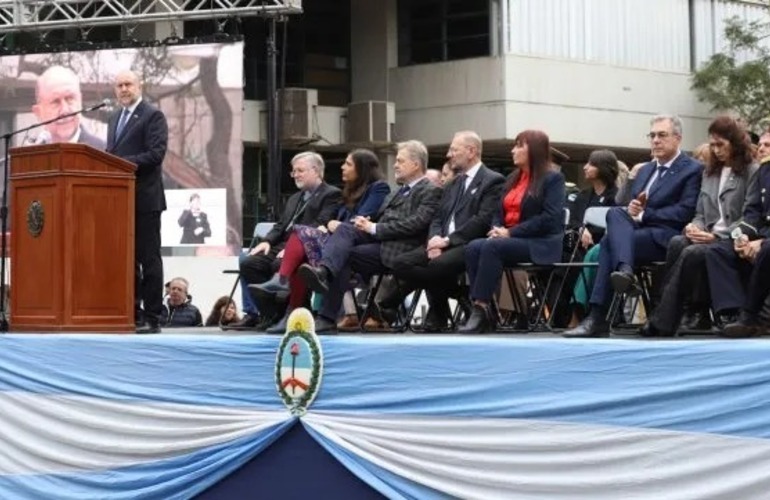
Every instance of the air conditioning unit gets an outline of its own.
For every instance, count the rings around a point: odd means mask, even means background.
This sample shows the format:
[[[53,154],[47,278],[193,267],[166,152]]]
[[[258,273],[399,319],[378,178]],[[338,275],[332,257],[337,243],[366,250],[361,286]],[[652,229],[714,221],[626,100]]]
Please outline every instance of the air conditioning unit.
[[[282,142],[287,142],[306,143],[314,136],[314,122],[313,118],[318,102],[318,93],[316,89],[293,88],[287,88],[280,90],[279,96],[282,114],[281,137]]]
[[[391,102],[379,101],[362,101],[348,104],[347,119],[347,142],[355,144],[386,144],[391,142],[394,135],[395,117],[395,104]]]

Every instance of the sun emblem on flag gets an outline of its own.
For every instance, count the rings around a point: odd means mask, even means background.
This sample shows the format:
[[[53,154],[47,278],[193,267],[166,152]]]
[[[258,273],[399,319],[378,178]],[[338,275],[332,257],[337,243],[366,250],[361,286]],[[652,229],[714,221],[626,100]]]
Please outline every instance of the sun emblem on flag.
[[[322,363],[323,359],[320,341],[314,332],[314,321],[311,312],[304,308],[298,308],[291,313],[287,322],[287,330],[283,337],[279,346],[276,358],[276,382],[278,391],[285,404],[294,415],[303,415],[317,394],[319,389],[322,376]]]

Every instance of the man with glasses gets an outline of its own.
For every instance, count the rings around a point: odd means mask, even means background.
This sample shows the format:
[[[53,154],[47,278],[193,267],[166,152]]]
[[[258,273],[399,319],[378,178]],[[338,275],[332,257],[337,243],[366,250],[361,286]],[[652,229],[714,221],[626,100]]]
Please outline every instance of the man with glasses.
[[[260,312],[265,323],[271,324],[280,313],[275,304],[260,303],[258,312],[253,299],[248,290],[248,285],[262,283],[271,278],[279,268],[285,244],[295,225],[322,226],[334,218],[338,210],[341,197],[341,190],[323,182],[324,170],[324,159],[315,152],[304,152],[296,155],[291,161],[292,169],[290,174],[299,191],[290,197],[280,219],[266,236],[260,240],[239,263],[245,316],[241,321],[230,325],[230,328],[254,328],[258,326]]]
[[[607,233],[601,240],[598,271],[590,301],[591,313],[576,327],[564,333],[564,337],[607,337],[610,332],[610,325],[607,319],[607,307],[614,292],[623,293],[637,286],[634,271],[635,265],[664,260],[669,240],[682,231],[685,226],[693,218],[700,189],[702,174],[702,164],[679,151],[682,135],[682,123],[678,117],[669,115],[657,115],[651,121],[651,130],[647,136],[650,142],[653,159],[641,168],[631,187],[631,200],[627,207],[614,207],[607,213]]]

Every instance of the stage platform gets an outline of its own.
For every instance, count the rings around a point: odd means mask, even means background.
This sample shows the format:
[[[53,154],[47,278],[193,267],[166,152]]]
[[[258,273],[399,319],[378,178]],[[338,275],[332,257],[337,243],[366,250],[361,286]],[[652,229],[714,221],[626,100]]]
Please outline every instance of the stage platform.
[[[653,340],[629,338],[567,340],[550,333],[478,335],[352,334],[320,336],[318,348],[310,341],[316,380],[305,389],[316,396],[308,405],[285,404],[277,386],[286,391],[287,355],[300,338],[208,329],[166,330],[160,335],[46,334],[0,335],[0,498],[114,499],[237,498],[503,498],[530,499],[704,498],[767,499],[770,489],[770,343],[764,339],[732,341],[717,339]],[[300,372],[308,359],[292,355]]]

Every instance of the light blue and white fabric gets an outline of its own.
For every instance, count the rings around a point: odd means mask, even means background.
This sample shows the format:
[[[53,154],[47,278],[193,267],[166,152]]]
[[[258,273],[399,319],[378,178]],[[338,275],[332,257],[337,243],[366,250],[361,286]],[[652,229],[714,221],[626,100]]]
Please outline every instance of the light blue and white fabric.
[[[522,499],[711,498],[758,499],[770,497],[770,343],[762,341],[650,341],[477,338],[442,336],[323,337],[324,371],[320,393],[300,422],[325,450],[368,484],[390,498],[513,498]],[[8,335],[0,337],[0,498],[189,498],[236,470],[276,440],[296,421],[276,394],[275,358],[280,338],[265,336],[212,336]]]

